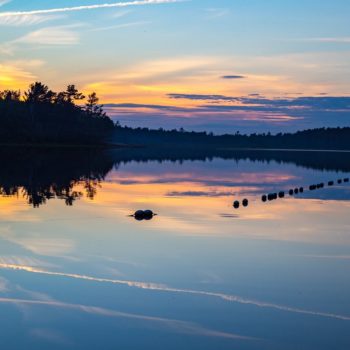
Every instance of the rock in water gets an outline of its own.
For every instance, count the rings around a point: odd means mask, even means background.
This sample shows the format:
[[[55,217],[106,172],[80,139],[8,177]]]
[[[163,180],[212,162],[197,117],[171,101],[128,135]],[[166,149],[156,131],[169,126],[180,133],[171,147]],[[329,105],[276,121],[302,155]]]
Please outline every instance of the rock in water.
[[[141,221],[145,219],[145,212],[143,210],[139,210],[134,213],[134,217],[136,220]]]

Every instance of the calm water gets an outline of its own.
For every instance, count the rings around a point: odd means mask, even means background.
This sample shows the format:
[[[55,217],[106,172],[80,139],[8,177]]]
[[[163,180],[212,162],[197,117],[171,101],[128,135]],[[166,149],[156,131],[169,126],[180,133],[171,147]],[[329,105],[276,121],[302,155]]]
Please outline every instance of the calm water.
[[[183,157],[178,161],[162,160],[153,154],[150,158],[121,151],[106,155],[48,152],[6,151],[2,156],[3,165],[0,169],[0,265],[0,338],[3,349],[105,349],[308,349],[350,349],[350,185],[345,183],[267,203],[261,202],[261,194],[348,177],[350,156],[346,154],[292,153],[263,153],[217,156],[205,160],[202,156]],[[149,221],[137,221],[129,215],[139,209],[151,209],[158,215]],[[233,209],[232,202],[248,198],[250,202],[247,208]]]

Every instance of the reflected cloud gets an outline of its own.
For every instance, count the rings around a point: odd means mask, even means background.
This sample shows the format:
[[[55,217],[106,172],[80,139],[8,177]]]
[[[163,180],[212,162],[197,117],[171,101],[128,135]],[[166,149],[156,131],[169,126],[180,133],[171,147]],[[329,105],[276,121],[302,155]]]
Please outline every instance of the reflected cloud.
[[[223,332],[206,328],[194,323],[172,319],[150,316],[141,315],[117,311],[100,307],[68,303],[57,301],[48,301],[24,299],[6,298],[0,298],[0,303],[7,304],[12,304],[18,306],[42,306],[54,308],[61,308],[80,312],[97,316],[119,318],[124,318],[142,321],[155,324],[176,333],[210,337],[215,337],[236,340],[253,340],[254,338],[244,336],[231,333]],[[39,335],[44,335],[41,331]]]
[[[10,237],[2,237],[8,241],[19,245],[27,250],[39,255],[46,256],[64,256],[74,250],[75,244],[73,240],[66,238],[55,238],[33,237],[17,237],[14,236]]]
[[[324,312],[315,311],[293,307],[244,298],[239,296],[222,293],[202,291],[187,289],[172,288],[165,285],[151,283],[131,281],[108,279],[60,272],[55,272],[47,271],[25,266],[9,265],[5,265],[1,264],[0,267],[2,269],[16,270],[40,274],[78,279],[97,282],[117,284],[142,289],[158,291],[164,292],[186,294],[211,297],[218,298],[225,301],[247,305],[251,305],[262,308],[267,308],[285,312],[330,318],[346,321],[350,321],[350,316]],[[108,315],[109,311],[106,313],[104,310],[103,314]]]
[[[34,328],[29,331],[30,335],[35,338],[38,338],[42,340],[47,341],[54,344],[58,344],[67,346],[69,345],[73,345],[73,343],[63,334],[54,329],[42,328]]]
[[[9,291],[10,290],[9,288],[9,284],[8,280],[3,277],[0,277],[0,293],[4,293]]]
[[[232,196],[235,194],[232,192],[218,192],[214,191],[210,192],[200,191],[191,191],[181,192],[173,191],[175,192],[170,192],[166,194],[166,196],[171,197],[225,197]]]
[[[313,255],[307,254],[309,255],[301,255],[301,257],[316,259],[322,259],[339,260],[350,260],[350,255]]]
[[[22,266],[39,267],[37,266],[48,268],[55,268],[58,266],[51,263],[49,263],[43,260],[32,257],[22,256],[0,256],[0,264],[9,265],[18,265]]]

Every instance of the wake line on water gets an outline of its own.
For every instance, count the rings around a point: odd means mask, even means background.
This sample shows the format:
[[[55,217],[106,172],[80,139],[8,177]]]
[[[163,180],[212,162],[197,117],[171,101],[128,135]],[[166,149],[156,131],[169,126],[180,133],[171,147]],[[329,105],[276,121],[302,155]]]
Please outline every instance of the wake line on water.
[[[239,296],[221,293],[195,290],[174,288],[161,284],[133,281],[111,279],[101,278],[83,275],[49,271],[35,268],[34,267],[8,264],[0,264],[0,269],[23,271],[31,273],[70,278],[96,282],[108,283],[128,286],[141,289],[165,292],[187,294],[205,296],[218,298],[225,301],[248,305],[256,306],[262,308],[268,308],[286,312],[296,313],[300,314],[330,318],[346,321],[350,321],[350,316],[331,313],[314,311],[266,302],[245,298]]]

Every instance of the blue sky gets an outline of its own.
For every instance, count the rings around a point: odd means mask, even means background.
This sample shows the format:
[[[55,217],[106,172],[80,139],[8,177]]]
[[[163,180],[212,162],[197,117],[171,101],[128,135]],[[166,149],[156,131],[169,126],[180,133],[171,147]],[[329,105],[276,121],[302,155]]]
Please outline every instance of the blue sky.
[[[238,0],[142,1],[142,6],[133,1],[83,0],[63,0],[55,4],[46,0],[25,1],[20,0],[0,1],[0,89],[15,88],[25,89],[31,81],[42,80],[55,89],[62,89],[69,83],[75,83],[85,92],[94,90],[100,95],[102,102],[109,105],[109,112],[124,124],[184,128],[199,130],[205,129],[220,133],[239,130],[248,132],[288,130],[327,125],[349,125],[350,93],[350,27],[349,23],[350,2],[343,0],[299,1],[283,0]],[[333,96],[343,97],[342,108],[330,105],[331,99],[322,104],[328,108],[308,104],[300,106],[300,96],[326,99]],[[297,102],[277,112],[275,107],[269,109],[267,101],[287,98]],[[192,99],[193,95],[233,97],[237,99]],[[253,94],[255,105],[244,98]],[[116,7],[98,8],[107,3]],[[183,98],[170,98],[174,94],[181,94]],[[260,104],[255,97],[264,98]],[[84,6],[78,11],[72,7]],[[85,8],[95,4],[93,9]],[[243,100],[245,105],[239,110]]]

